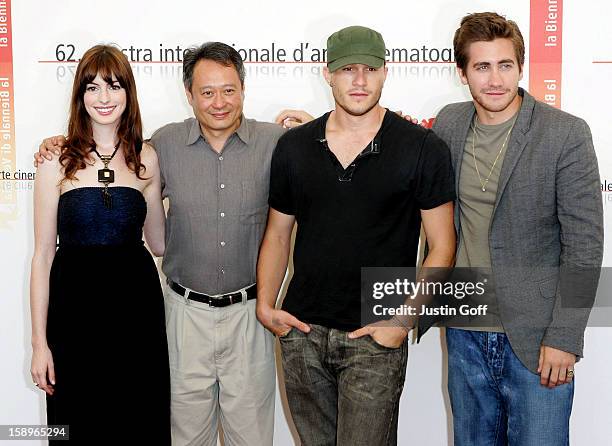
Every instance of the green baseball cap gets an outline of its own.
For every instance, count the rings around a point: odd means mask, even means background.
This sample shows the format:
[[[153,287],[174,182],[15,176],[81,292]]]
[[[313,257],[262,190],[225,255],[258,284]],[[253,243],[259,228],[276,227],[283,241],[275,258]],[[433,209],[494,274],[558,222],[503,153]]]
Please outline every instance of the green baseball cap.
[[[385,58],[385,44],[381,34],[371,29],[360,26],[350,26],[334,33],[327,39],[327,66],[330,72],[332,72],[346,65],[353,64],[364,64],[374,68],[379,68],[384,64]]]

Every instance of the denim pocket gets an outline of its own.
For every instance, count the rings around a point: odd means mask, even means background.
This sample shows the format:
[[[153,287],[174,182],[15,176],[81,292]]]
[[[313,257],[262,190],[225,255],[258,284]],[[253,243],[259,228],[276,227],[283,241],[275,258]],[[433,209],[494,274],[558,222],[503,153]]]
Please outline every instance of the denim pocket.
[[[295,329],[292,328],[288,333],[283,336],[279,336],[281,351],[282,365],[286,384],[297,384],[309,382],[305,357],[305,339],[300,336],[296,336]]]
[[[399,351],[403,345],[406,341],[405,339],[401,345],[397,347],[388,347],[383,345],[379,343],[370,335],[363,336],[369,340],[371,344],[380,349],[388,351]]]
[[[279,340],[282,339],[287,338],[295,328],[294,327],[290,327],[290,328],[285,334],[277,336]]]

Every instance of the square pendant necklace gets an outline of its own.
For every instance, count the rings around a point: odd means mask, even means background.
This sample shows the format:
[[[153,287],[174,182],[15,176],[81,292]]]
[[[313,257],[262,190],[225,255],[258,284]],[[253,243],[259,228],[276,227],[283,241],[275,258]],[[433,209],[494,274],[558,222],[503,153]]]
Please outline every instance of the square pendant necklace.
[[[91,151],[95,153],[104,164],[104,168],[98,170],[98,182],[105,184],[102,193],[104,206],[108,209],[112,209],[112,196],[108,190],[108,186],[110,183],[114,183],[114,170],[107,167],[117,152],[121,142],[120,140],[115,147],[113,153],[110,155],[101,155],[97,150],[95,144]]]

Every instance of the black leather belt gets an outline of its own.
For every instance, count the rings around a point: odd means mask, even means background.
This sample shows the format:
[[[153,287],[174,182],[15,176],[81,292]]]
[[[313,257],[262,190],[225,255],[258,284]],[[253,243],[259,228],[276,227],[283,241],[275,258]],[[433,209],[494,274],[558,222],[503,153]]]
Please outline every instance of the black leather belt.
[[[190,291],[188,295],[188,299],[207,304],[213,307],[223,307],[242,302],[242,296],[241,292],[231,293],[215,297],[200,293]],[[168,283],[171,289],[181,296],[185,296],[187,290],[180,285],[168,279]],[[247,292],[247,300],[255,299],[257,296],[256,285],[254,284],[244,290]]]

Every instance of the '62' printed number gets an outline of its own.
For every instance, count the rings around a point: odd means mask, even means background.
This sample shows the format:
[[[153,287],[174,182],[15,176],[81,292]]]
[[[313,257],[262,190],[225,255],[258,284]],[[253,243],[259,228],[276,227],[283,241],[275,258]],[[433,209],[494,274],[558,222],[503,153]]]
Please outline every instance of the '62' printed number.
[[[73,57],[75,52],[75,46],[72,44],[60,44],[56,46],[56,50],[55,52],[57,61],[76,61]]]

